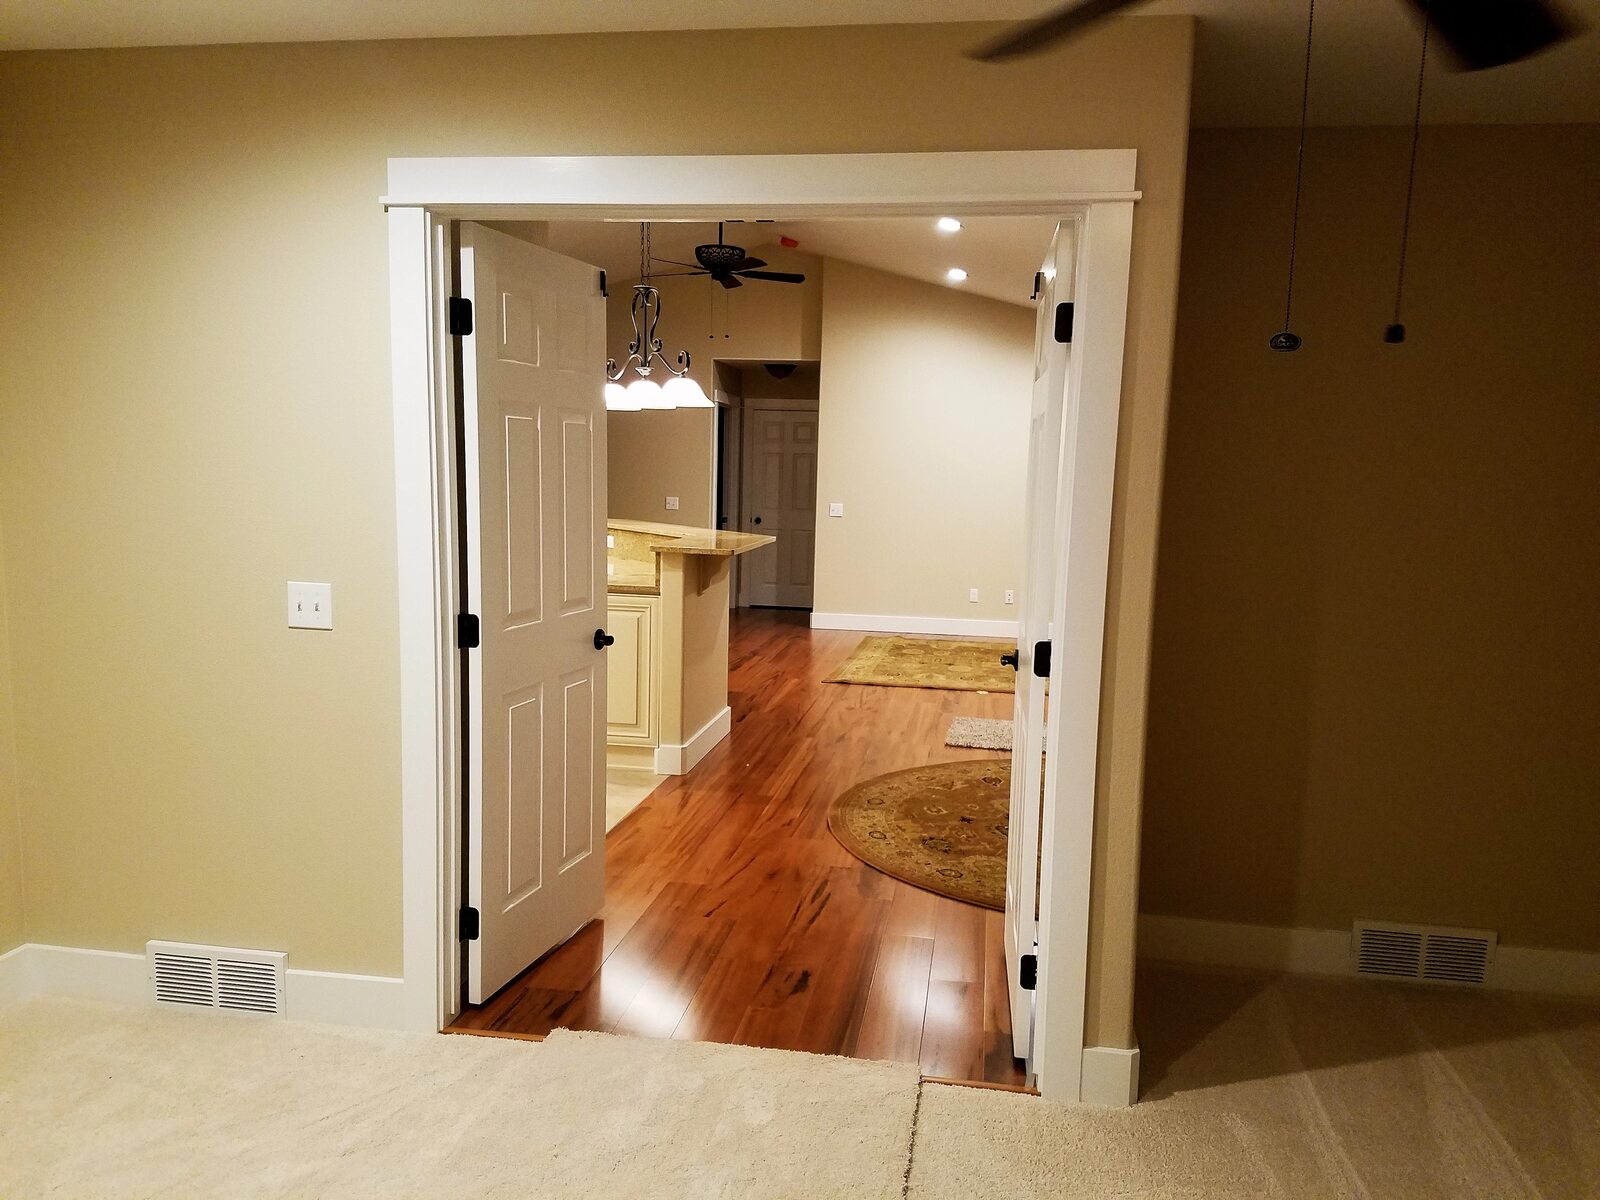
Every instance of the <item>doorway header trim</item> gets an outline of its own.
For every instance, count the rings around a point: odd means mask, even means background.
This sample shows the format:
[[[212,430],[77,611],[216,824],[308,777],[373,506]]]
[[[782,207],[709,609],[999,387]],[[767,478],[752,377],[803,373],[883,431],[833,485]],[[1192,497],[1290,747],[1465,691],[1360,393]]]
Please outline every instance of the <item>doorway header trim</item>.
[[[1137,152],[1131,149],[1102,150],[1042,150],[921,153],[714,156],[397,158],[388,160],[388,189],[381,202],[388,208],[425,207],[439,217],[482,219],[678,220],[941,215],[957,204],[965,215],[1050,213],[1065,205],[1140,199],[1134,187]]]

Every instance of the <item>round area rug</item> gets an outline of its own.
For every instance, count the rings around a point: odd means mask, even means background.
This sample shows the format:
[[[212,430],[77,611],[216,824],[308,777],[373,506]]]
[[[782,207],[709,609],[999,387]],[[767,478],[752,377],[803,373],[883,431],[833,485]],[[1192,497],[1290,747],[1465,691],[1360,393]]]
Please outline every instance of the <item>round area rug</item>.
[[[1004,909],[1011,763],[1009,759],[985,759],[928,765],[879,776],[854,786],[834,803],[827,818],[830,830],[846,849],[870,866],[913,885],[951,898],[997,910]]]

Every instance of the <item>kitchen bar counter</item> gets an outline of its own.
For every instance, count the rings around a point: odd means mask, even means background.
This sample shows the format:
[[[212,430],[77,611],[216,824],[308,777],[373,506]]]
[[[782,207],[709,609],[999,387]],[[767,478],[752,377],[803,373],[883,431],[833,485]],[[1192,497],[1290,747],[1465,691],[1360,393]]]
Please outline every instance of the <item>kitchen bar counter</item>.
[[[608,652],[608,760],[615,765],[643,766],[661,774],[684,774],[730,732],[732,715],[727,702],[729,585],[731,558],[774,542],[774,537],[648,522],[613,520],[607,526],[608,580],[608,630],[616,640]]]

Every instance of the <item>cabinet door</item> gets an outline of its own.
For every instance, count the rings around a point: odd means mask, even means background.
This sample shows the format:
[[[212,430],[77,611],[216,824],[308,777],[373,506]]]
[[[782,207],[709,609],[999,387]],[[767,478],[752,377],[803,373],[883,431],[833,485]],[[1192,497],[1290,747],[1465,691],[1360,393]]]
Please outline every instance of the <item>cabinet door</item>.
[[[607,630],[617,639],[607,650],[608,681],[607,704],[608,740],[613,742],[655,744],[655,719],[653,653],[653,604],[647,599],[632,600],[612,595],[609,599]]]

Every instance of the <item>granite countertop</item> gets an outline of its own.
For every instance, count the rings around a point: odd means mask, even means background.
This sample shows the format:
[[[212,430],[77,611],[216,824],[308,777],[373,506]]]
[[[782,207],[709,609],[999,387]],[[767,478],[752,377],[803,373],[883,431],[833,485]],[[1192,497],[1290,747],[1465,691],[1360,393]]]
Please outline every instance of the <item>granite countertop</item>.
[[[772,543],[776,540],[774,536],[647,522],[613,520],[608,522],[608,530],[653,535],[647,545],[658,553],[678,553],[691,555],[731,557]]]
[[[651,596],[660,594],[660,556],[668,554],[702,557],[731,557],[773,542],[776,538],[769,536],[646,522],[614,520],[608,523],[608,562],[607,591],[614,594]]]

